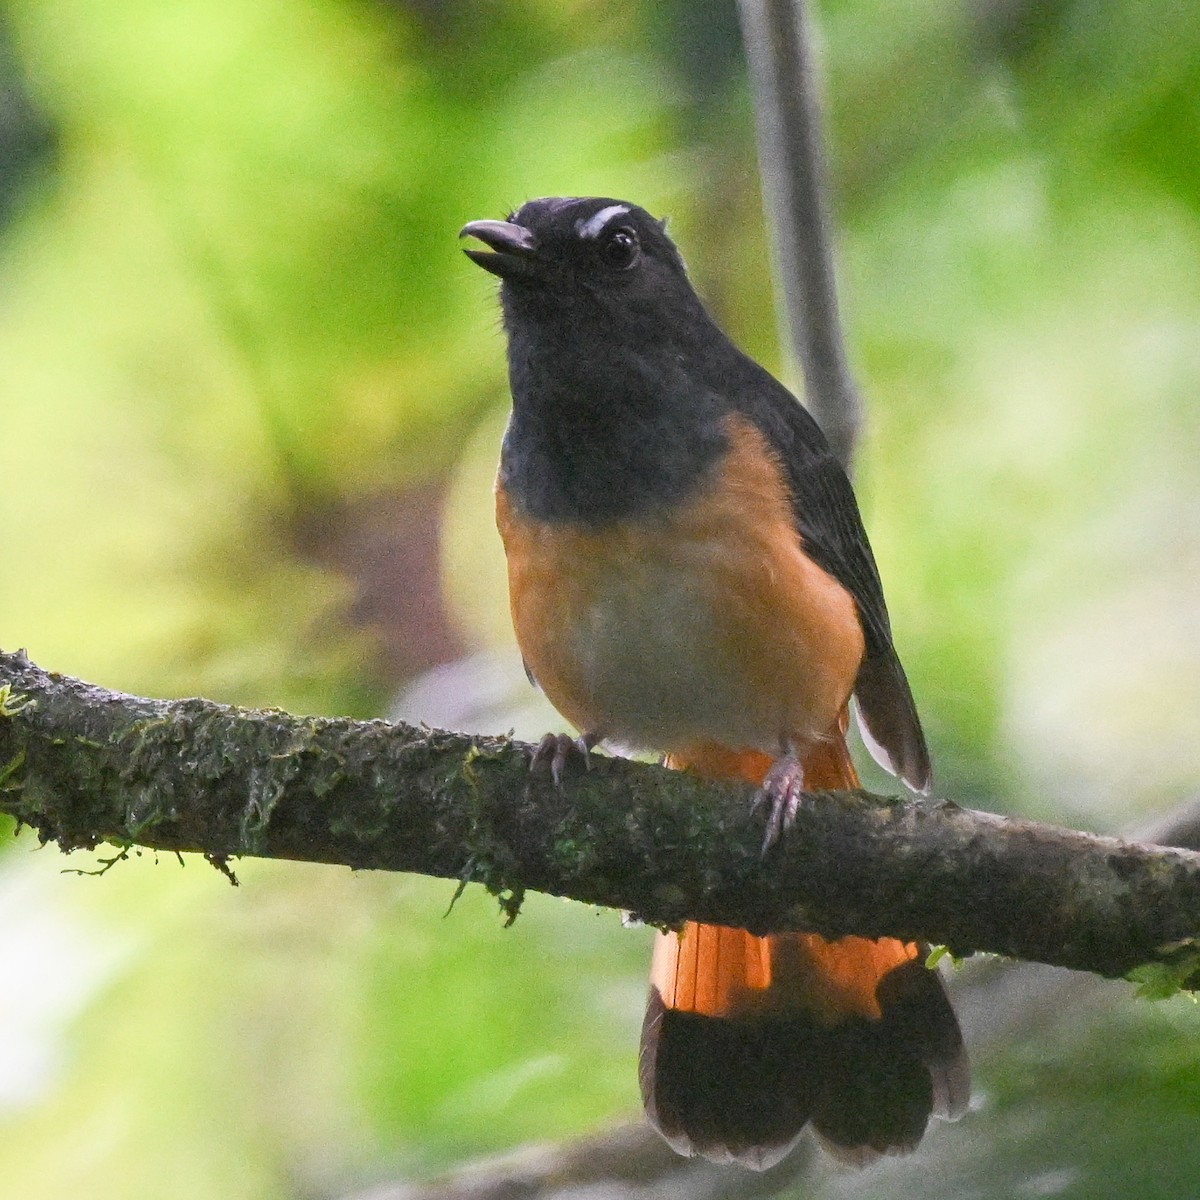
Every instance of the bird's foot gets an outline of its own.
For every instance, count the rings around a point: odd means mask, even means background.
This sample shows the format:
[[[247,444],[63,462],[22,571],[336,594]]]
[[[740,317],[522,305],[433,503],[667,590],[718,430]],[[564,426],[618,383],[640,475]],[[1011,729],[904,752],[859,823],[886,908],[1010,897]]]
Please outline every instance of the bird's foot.
[[[530,773],[537,773],[548,768],[556,788],[561,791],[569,759],[576,756],[581,756],[585,770],[590,770],[591,765],[590,752],[603,738],[603,734],[585,733],[576,738],[564,733],[546,733],[534,750],[530,762]]]
[[[774,762],[764,779],[752,806],[752,813],[767,809],[767,818],[761,852],[764,858],[792,824],[804,799],[804,775],[802,763],[794,751],[789,751]]]

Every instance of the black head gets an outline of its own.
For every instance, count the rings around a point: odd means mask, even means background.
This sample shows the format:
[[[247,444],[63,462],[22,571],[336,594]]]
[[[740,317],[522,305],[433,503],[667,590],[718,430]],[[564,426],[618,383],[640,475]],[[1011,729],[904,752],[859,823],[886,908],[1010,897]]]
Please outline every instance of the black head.
[[[575,321],[601,315],[619,324],[638,323],[653,314],[659,323],[675,310],[682,321],[694,321],[700,306],[687,277],[683,261],[661,222],[637,205],[607,197],[566,198],[531,199],[505,221],[472,221],[462,229],[460,236],[475,237],[490,249],[464,251],[475,262],[502,279],[501,298],[509,324],[526,315],[544,320],[557,313]]]
[[[660,222],[636,205],[609,198],[543,198],[526,203],[505,221],[472,221],[461,230],[488,248],[465,250],[470,259],[500,278],[514,408],[502,453],[501,480],[511,502],[542,519],[594,523],[669,504],[699,484],[727,447],[722,418],[729,405],[706,378],[726,343],[691,288],[681,257]]]

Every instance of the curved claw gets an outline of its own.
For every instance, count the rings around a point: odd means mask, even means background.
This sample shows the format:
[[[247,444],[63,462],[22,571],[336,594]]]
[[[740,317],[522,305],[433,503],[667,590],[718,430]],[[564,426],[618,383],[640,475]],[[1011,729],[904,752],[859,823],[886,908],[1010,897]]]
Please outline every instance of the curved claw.
[[[768,812],[761,853],[764,858],[795,820],[795,816],[804,800],[804,774],[802,764],[795,753],[789,752],[777,760],[769,770],[753,803],[752,812],[756,813],[765,806]]]
[[[562,733],[547,733],[541,740],[531,756],[530,771],[535,773],[548,764],[551,777],[557,789],[562,792],[564,777],[569,760],[576,754],[582,757],[585,771],[591,769],[590,751],[604,738],[602,734],[586,733],[574,738]]]

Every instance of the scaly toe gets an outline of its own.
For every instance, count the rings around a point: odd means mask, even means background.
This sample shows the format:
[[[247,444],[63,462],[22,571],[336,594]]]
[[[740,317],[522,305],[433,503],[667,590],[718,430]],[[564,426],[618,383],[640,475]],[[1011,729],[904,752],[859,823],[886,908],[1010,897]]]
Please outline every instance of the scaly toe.
[[[537,773],[548,767],[550,775],[557,789],[561,791],[570,759],[577,754],[582,758],[585,770],[591,770],[590,751],[601,739],[599,735],[586,734],[574,739],[564,733],[547,733],[542,738],[530,758],[530,773]]]
[[[775,762],[767,774],[753,804],[752,812],[757,812],[764,807],[768,809],[761,853],[764,858],[795,820],[796,814],[803,799],[803,768],[799,760],[793,754],[787,754]]]

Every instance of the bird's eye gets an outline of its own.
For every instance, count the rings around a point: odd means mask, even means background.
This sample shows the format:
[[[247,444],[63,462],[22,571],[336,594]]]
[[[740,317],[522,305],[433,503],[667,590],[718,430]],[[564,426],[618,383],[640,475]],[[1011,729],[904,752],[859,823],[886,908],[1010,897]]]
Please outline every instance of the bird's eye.
[[[616,270],[624,270],[633,266],[639,258],[640,246],[635,230],[626,226],[621,226],[605,234],[598,245],[598,253],[605,265]]]

